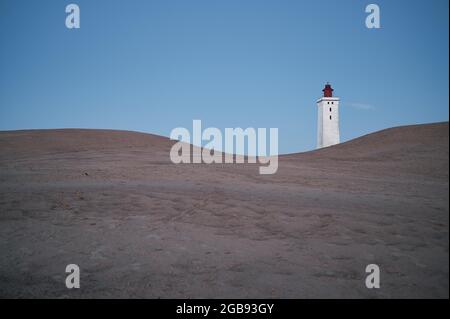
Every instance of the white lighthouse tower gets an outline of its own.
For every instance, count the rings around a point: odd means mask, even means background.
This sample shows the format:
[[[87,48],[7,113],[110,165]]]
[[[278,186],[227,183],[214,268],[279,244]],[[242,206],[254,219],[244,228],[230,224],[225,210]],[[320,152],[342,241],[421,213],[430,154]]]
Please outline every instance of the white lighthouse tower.
[[[317,140],[317,148],[325,147],[340,143],[339,120],[339,97],[333,97],[333,90],[328,82],[323,90],[323,97],[317,100],[318,113]]]

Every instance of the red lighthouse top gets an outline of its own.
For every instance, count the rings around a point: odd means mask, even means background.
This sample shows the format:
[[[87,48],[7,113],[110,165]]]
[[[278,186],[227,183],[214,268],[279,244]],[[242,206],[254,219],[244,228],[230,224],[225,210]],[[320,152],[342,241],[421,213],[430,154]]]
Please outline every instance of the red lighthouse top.
[[[325,86],[325,87],[322,91],[324,92],[323,96],[326,97],[332,97],[332,92],[334,91],[331,87],[331,85],[327,83]]]

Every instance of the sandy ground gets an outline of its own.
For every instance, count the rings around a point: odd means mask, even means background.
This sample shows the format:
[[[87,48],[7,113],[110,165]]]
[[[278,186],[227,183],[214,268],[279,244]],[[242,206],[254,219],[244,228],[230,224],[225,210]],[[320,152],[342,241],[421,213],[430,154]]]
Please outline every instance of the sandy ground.
[[[174,165],[169,160],[170,141],[163,137],[124,131],[92,130],[40,130],[0,132],[0,297],[101,298],[355,298],[449,298],[449,158],[448,123],[389,129],[323,150],[280,157],[280,170],[274,175],[258,175],[259,164],[221,165],[192,164]],[[81,288],[69,290],[65,286],[65,266],[73,262],[81,267]],[[381,289],[365,288],[365,266],[373,262],[381,267]]]

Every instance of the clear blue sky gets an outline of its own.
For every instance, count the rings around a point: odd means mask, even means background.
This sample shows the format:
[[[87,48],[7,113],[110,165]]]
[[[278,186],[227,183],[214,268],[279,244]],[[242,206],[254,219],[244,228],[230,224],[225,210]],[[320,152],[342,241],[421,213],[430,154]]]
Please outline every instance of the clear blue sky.
[[[341,100],[341,139],[346,140],[384,128],[407,124],[448,121],[449,107],[448,0],[402,1],[398,0],[380,1],[332,0],[328,1],[242,0],[188,0],[130,1],[98,0],[46,1],[0,0],[0,130],[79,127],[135,130],[168,136],[173,128],[180,126],[191,128],[193,119],[202,119],[203,126],[226,127],[279,127],[280,154],[314,149],[316,141],[316,102],[326,81],[330,81]],[[81,29],[71,31],[65,27],[65,6],[71,2],[79,4],[81,12]],[[366,29],[365,24],[365,5],[376,2],[381,8],[381,29]]]

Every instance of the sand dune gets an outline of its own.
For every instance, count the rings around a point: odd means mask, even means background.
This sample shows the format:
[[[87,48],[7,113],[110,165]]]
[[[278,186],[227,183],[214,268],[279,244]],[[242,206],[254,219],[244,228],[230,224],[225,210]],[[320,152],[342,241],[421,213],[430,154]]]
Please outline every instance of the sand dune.
[[[335,146],[311,152],[281,156],[277,175],[258,175],[259,164],[189,164],[175,165],[170,162],[169,151],[173,142],[164,137],[127,131],[67,129],[61,130],[0,131],[0,297],[46,297],[69,298],[91,297],[200,298],[390,298],[449,298],[449,214],[448,183],[449,159],[448,122],[394,128],[378,132]],[[73,262],[81,267],[81,289],[68,290],[65,286],[65,266]],[[381,289],[365,288],[365,266],[373,262],[381,267]]]

